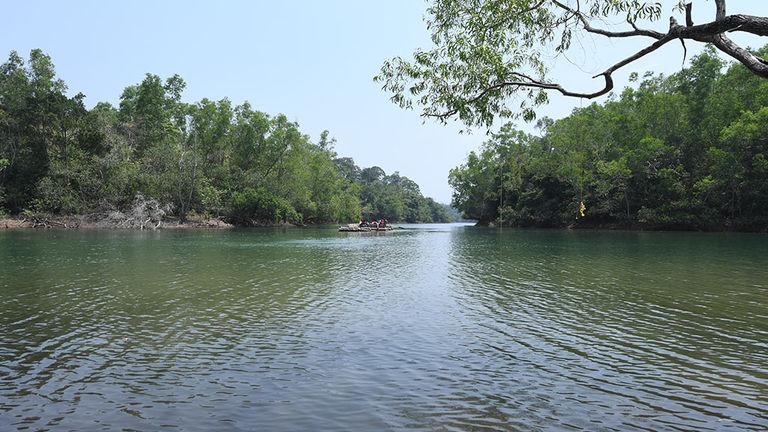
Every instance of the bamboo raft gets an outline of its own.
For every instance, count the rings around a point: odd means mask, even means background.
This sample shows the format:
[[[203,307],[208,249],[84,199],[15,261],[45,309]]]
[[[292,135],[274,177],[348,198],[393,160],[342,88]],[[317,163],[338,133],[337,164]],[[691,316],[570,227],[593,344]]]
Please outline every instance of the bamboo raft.
[[[384,231],[390,231],[395,228],[391,226],[379,227],[362,227],[355,224],[347,224],[349,225],[340,226],[338,230],[340,232],[361,232]]]

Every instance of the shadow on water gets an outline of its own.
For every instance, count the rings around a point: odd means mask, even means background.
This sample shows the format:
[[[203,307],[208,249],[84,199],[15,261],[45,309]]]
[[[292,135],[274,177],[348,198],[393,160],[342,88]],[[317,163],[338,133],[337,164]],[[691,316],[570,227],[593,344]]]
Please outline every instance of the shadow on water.
[[[239,430],[335,430],[344,429],[493,430],[581,429],[590,430],[687,430],[760,429],[768,426],[768,244],[761,235],[497,230],[451,225],[425,225],[388,233],[338,233],[332,228],[139,232],[117,231],[0,231],[0,430],[28,429]]]

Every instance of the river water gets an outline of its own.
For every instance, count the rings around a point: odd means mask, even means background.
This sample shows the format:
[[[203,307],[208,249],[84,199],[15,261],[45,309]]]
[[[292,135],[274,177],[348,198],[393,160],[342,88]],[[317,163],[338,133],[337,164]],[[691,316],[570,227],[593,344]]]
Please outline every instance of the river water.
[[[229,430],[233,431],[386,430],[482,431],[533,430],[768,430],[768,235],[729,234],[498,230],[456,225],[424,225],[390,233],[339,233],[331,228],[213,231],[0,231],[0,430]]]

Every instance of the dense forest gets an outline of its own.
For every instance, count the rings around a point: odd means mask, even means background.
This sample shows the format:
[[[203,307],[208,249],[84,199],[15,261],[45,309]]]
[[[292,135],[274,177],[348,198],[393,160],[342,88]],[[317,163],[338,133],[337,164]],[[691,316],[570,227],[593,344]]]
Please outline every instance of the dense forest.
[[[668,77],[647,73],[641,79],[633,73],[633,85],[601,104],[595,103],[576,110],[568,117],[558,120],[542,119],[537,124],[538,136],[524,133],[507,124],[489,139],[478,152],[471,153],[463,165],[452,170],[449,179],[454,191],[454,205],[467,216],[486,224],[540,227],[623,227],[655,229],[732,230],[764,231],[768,229],[768,81],[754,74],[741,65],[724,63],[711,47],[692,60],[690,66]],[[768,53],[765,48],[758,53],[764,58]]]
[[[102,102],[87,110],[82,92],[69,98],[65,83],[56,77],[52,60],[40,50],[32,50],[27,62],[14,51],[0,68],[0,214],[102,214],[152,202],[164,209],[163,213],[184,222],[191,214],[223,219],[238,224],[349,222],[365,218],[385,218],[391,221],[424,222],[446,222],[450,217],[444,206],[422,195],[417,184],[396,172],[388,176],[380,167],[359,168],[351,158],[338,157],[333,149],[334,141],[326,131],[314,142],[283,114],[273,116],[253,109],[249,102],[235,106],[228,100],[204,100],[194,103],[182,103],[183,79],[177,75],[164,79],[148,73],[141,83],[124,88],[118,107]]]

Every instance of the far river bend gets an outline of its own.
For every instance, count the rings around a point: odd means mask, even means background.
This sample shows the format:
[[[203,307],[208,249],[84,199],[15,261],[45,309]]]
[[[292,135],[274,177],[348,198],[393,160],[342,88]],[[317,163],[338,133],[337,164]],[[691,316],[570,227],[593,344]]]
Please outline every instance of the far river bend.
[[[458,225],[422,225],[383,234],[338,233],[334,228],[268,229],[220,231],[0,231],[0,431],[30,430],[221,431],[414,430],[432,431],[641,430],[702,431],[768,430],[768,235],[485,229]]]

